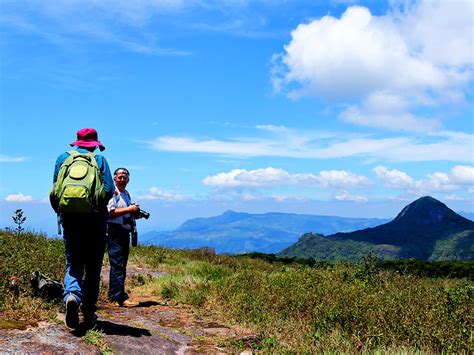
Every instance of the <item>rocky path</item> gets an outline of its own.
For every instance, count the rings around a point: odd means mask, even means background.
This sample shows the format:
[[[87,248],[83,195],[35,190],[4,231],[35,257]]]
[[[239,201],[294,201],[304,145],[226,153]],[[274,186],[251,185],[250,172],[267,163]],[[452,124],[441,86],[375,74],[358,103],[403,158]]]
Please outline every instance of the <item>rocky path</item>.
[[[150,296],[132,297],[140,305],[132,308],[115,307],[107,303],[99,303],[98,321],[91,336],[86,329],[79,329],[72,331],[66,327],[62,321],[64,314],[58,314],[57,319],[46,322],[40,322],[36,326],[23,329],[0,329],[0,353],[88,353],[141,354],[176,354],[227,353],[226,349],[220,346],[226,338],[245,339],[245,331],[235,329],[219,324],[198,319],[190,308],[183,306],[170,305],[162,303]],[[129,269],[128,276],[136,272],[143,273],[143,270]],[[104,282],[107,278],[107,268],[103,270]],[[159,277],[160,275],[151,271],[150,277]]]

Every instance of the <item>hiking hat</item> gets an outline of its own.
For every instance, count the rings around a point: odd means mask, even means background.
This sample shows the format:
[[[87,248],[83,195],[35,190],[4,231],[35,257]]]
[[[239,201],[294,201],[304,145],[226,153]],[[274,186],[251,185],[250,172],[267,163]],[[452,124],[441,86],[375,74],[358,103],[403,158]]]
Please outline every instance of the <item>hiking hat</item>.
[[[98,139],[98,135],[96,130],[92,128],[84,128],[78,131],[77,132],[77,140],[71,143],[70,145],[73,146],[85,147],[87,148],[94,147],[98,147],[102,151],[106,149]]]

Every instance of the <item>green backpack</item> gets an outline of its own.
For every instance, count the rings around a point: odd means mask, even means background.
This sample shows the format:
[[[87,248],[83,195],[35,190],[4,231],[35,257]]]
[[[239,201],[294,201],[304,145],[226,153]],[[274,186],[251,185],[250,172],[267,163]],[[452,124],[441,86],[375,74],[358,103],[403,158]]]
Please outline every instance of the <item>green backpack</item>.
[[[75,150],[70,150],[68,156],[59,169],[57,180],[53,186],[50,193],[50,199],[53,209],[58,213],[64,214],[75,213],[91,213],[98,212],[100,201],[104,201],[105,197],[105,191],[103,183],[102,175],[97,164],[94,153],[81,153]]]

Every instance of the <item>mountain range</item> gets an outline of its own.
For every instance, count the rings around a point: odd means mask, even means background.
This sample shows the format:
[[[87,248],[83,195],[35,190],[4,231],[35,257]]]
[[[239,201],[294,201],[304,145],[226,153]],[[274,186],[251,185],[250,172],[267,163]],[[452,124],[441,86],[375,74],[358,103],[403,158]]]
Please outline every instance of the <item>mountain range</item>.
[[[340,260],[349,261],[357,260],[371,252],[381,259],[415,258],[422,260],[474,260],[474,222],[461,216],[450,209],[443,203],[431,197],[427,196],[418,199],[405,207],[392,221],[373,227],[346,233],[340,232],[328,235],[317,233],[306,233],[294,244],[278,253],[278,257],[298,257],[332,261]]]
[[[188,220],[174,231],[155,231],[146,233],[139,238],[141,244],[151,244],[174,248],[181,248],[192,249],[202,247],[214,248],[216,252],[233,254],[251,252],[274,253],[281,251],[296,242],[301,235],[308,232],[316,232],[322,234],[330,234],[338,232],[347,232],[379,225],[388,222],[390,219],[364,218],[351,218],[300,214],[276,213],[255,214],[227,211],[221,215],[207,218],[196,218]]]

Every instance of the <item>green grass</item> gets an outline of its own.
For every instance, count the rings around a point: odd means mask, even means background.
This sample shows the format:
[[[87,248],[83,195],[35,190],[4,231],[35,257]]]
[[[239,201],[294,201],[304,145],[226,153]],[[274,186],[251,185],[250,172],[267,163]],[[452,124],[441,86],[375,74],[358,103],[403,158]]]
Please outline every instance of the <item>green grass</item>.
[[[474,284],[469,279],[425,278],[388,270],[380,270],[375,267],[375,260],[368,259],[359,264],[343,263],[317,266],[291,265],[242,257],[237,258],[212,254],[211,250],[177,251],[148,247],[134,250],[134,258],[144,264],[148,262],[162,271],[169,272],[168,276],[157,279],[152,286],[147,285],[146,290],[167,299],[189,304],[208,311],[223,320],[246,326],[261,333],[260,340],[252,345],[256,350],[283,352],[322,352],[326,351],[345,352],[363,351],[372,352],[466,352],[472,349],[472,334],[474,315]],[[156,262],[155,252],[160,255],[161,262]]]
[[[64,253],[64,246],[62,240],[46,238],[44,235],[31,233],[15,233],[0,231],[0,310],[5,318],[12,320],[31,323],[53,317],[60,305],[31,296],[30,277],[32,272],[40,271],[47,276],[57,280],[62,280],[64,273],[65,258]],[[17,295],[9,286],[12,277],[18,277],[18,291]]]
[[[112,354],[112,351],[107,344],[104,339],[103,333],[100,331],[89,329],[86,333],[82,338],[86,343],[95,346],[101,353],[102,354]]]
[[[467,353],[473,349],[474,309],[474,283],[470,278],[426,277],[376,267],[375,259],[367,258],[361,263],[313,263],[309,265],[282,263],[271,259],[217,255],[210,249],[186,250],[174,250],[156,247],[131,247],[130,265],[148,267],[168,274],[158,278],[137,277],[127,280],[133,294],[153,295],[169,302],[188,304],[214,321],[247,328],[259,336],[247,343],[230,339],[225,344],[236,351],[250,348],[256,351],[278,353],[361,352],[388,352]],[[30,272],[38,270],[55,279],[61,280],[64,272],[64,252],[61,240],[48,239],[41,235],[26,233],[18,235],[0,232],[0,275],[2,279],[0,290],[0,318],[17,321],[7,325],[12,328],[29,320],[51,319],[58,306],[31,296],[28,284]],[[13,274],[20,278],[20,292],[17,297],[6,285]]]

